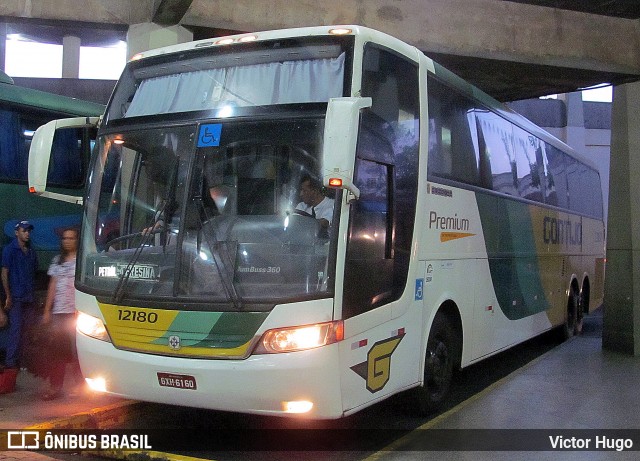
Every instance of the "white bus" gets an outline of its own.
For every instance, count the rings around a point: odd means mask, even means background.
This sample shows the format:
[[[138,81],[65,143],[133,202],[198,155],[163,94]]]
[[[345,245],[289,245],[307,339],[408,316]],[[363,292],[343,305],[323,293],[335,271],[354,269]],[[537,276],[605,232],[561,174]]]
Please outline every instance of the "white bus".
[[[599,173],[559,141],[430,60],[416,48],[379,32],[356,25],[270,31],[188,43],[142,53],[127,65],[101,121],[87,187],[77,274],[78,348],[83,375],[91,385],[106,392],[141,400],[246,413],[331,418],[346,416],[407,389],[415,394],[415,411],[430,412],[445,400],[455,371],[558,326],[568,337],[581,330],[583,315],[602,303],[605,248]],[[313,216],[296,214],[302,181],[323,183],[325,196],[335,201],[327,230]],[[46,165],[48,134],[36,135],[41,140],[30,154]],[[118,231],[105,240],[105,216]],[[33,171],[38,193],[47,186]]]

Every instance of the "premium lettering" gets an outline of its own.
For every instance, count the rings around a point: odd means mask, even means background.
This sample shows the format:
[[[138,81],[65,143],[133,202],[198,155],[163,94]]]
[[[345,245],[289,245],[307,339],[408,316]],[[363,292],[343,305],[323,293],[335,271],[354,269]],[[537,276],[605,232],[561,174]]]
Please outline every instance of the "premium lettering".
[[[431,211],[429,217],[429,229],[447,230],[462,231],[468,231],[470,227],[470,221],[465,218],[459,218],[456,213],[452,216],[439,216],[436,211]]]

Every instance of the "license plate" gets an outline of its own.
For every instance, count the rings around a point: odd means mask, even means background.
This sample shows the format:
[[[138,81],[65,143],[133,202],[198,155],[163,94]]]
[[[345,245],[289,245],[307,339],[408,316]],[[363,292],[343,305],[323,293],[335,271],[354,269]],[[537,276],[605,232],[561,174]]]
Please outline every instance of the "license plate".
[[[197,389],[195,377],[187,375],[157,372],[158,381],[160,386],[181,389],[195,390]]]

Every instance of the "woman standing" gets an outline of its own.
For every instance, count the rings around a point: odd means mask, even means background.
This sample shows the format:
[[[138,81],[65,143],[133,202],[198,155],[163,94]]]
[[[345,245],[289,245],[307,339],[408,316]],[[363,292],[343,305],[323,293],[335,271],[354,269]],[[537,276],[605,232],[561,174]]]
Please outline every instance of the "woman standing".
[[[48,327],[50,344],[48,362],[49,361],[48,374],[50,389],[41,396],[45,400],[51,400],[61,397],[67,363],[77,364],[77,358],[75,342],[75,335],[76,313],[75,304],[74,281],[79,233],[77,229],[70,228],[63,231],[61,237],[61,253],[53,258],[48,271],[50,278],[43,316],[43,321]],[[75,366],[77,370],[79,375],[79,366]]]

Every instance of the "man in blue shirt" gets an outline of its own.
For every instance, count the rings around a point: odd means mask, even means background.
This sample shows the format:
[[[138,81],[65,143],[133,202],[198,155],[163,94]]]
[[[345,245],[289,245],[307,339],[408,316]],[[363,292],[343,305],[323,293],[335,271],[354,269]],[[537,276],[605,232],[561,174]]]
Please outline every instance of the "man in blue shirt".
[[[21,344],[24,315],[27,310],[33,306],[35,299],[34,294],[35,274],[38,264],[36,252],[30,246],[30,236],[33,226],[27,221],[21,221],[15,225],[15,239],[3,249],[1,275],[2,283],[6,296],[4,308],[9,318],[9,331],[5,362],[5,367],[14,368],[18,366]]]

